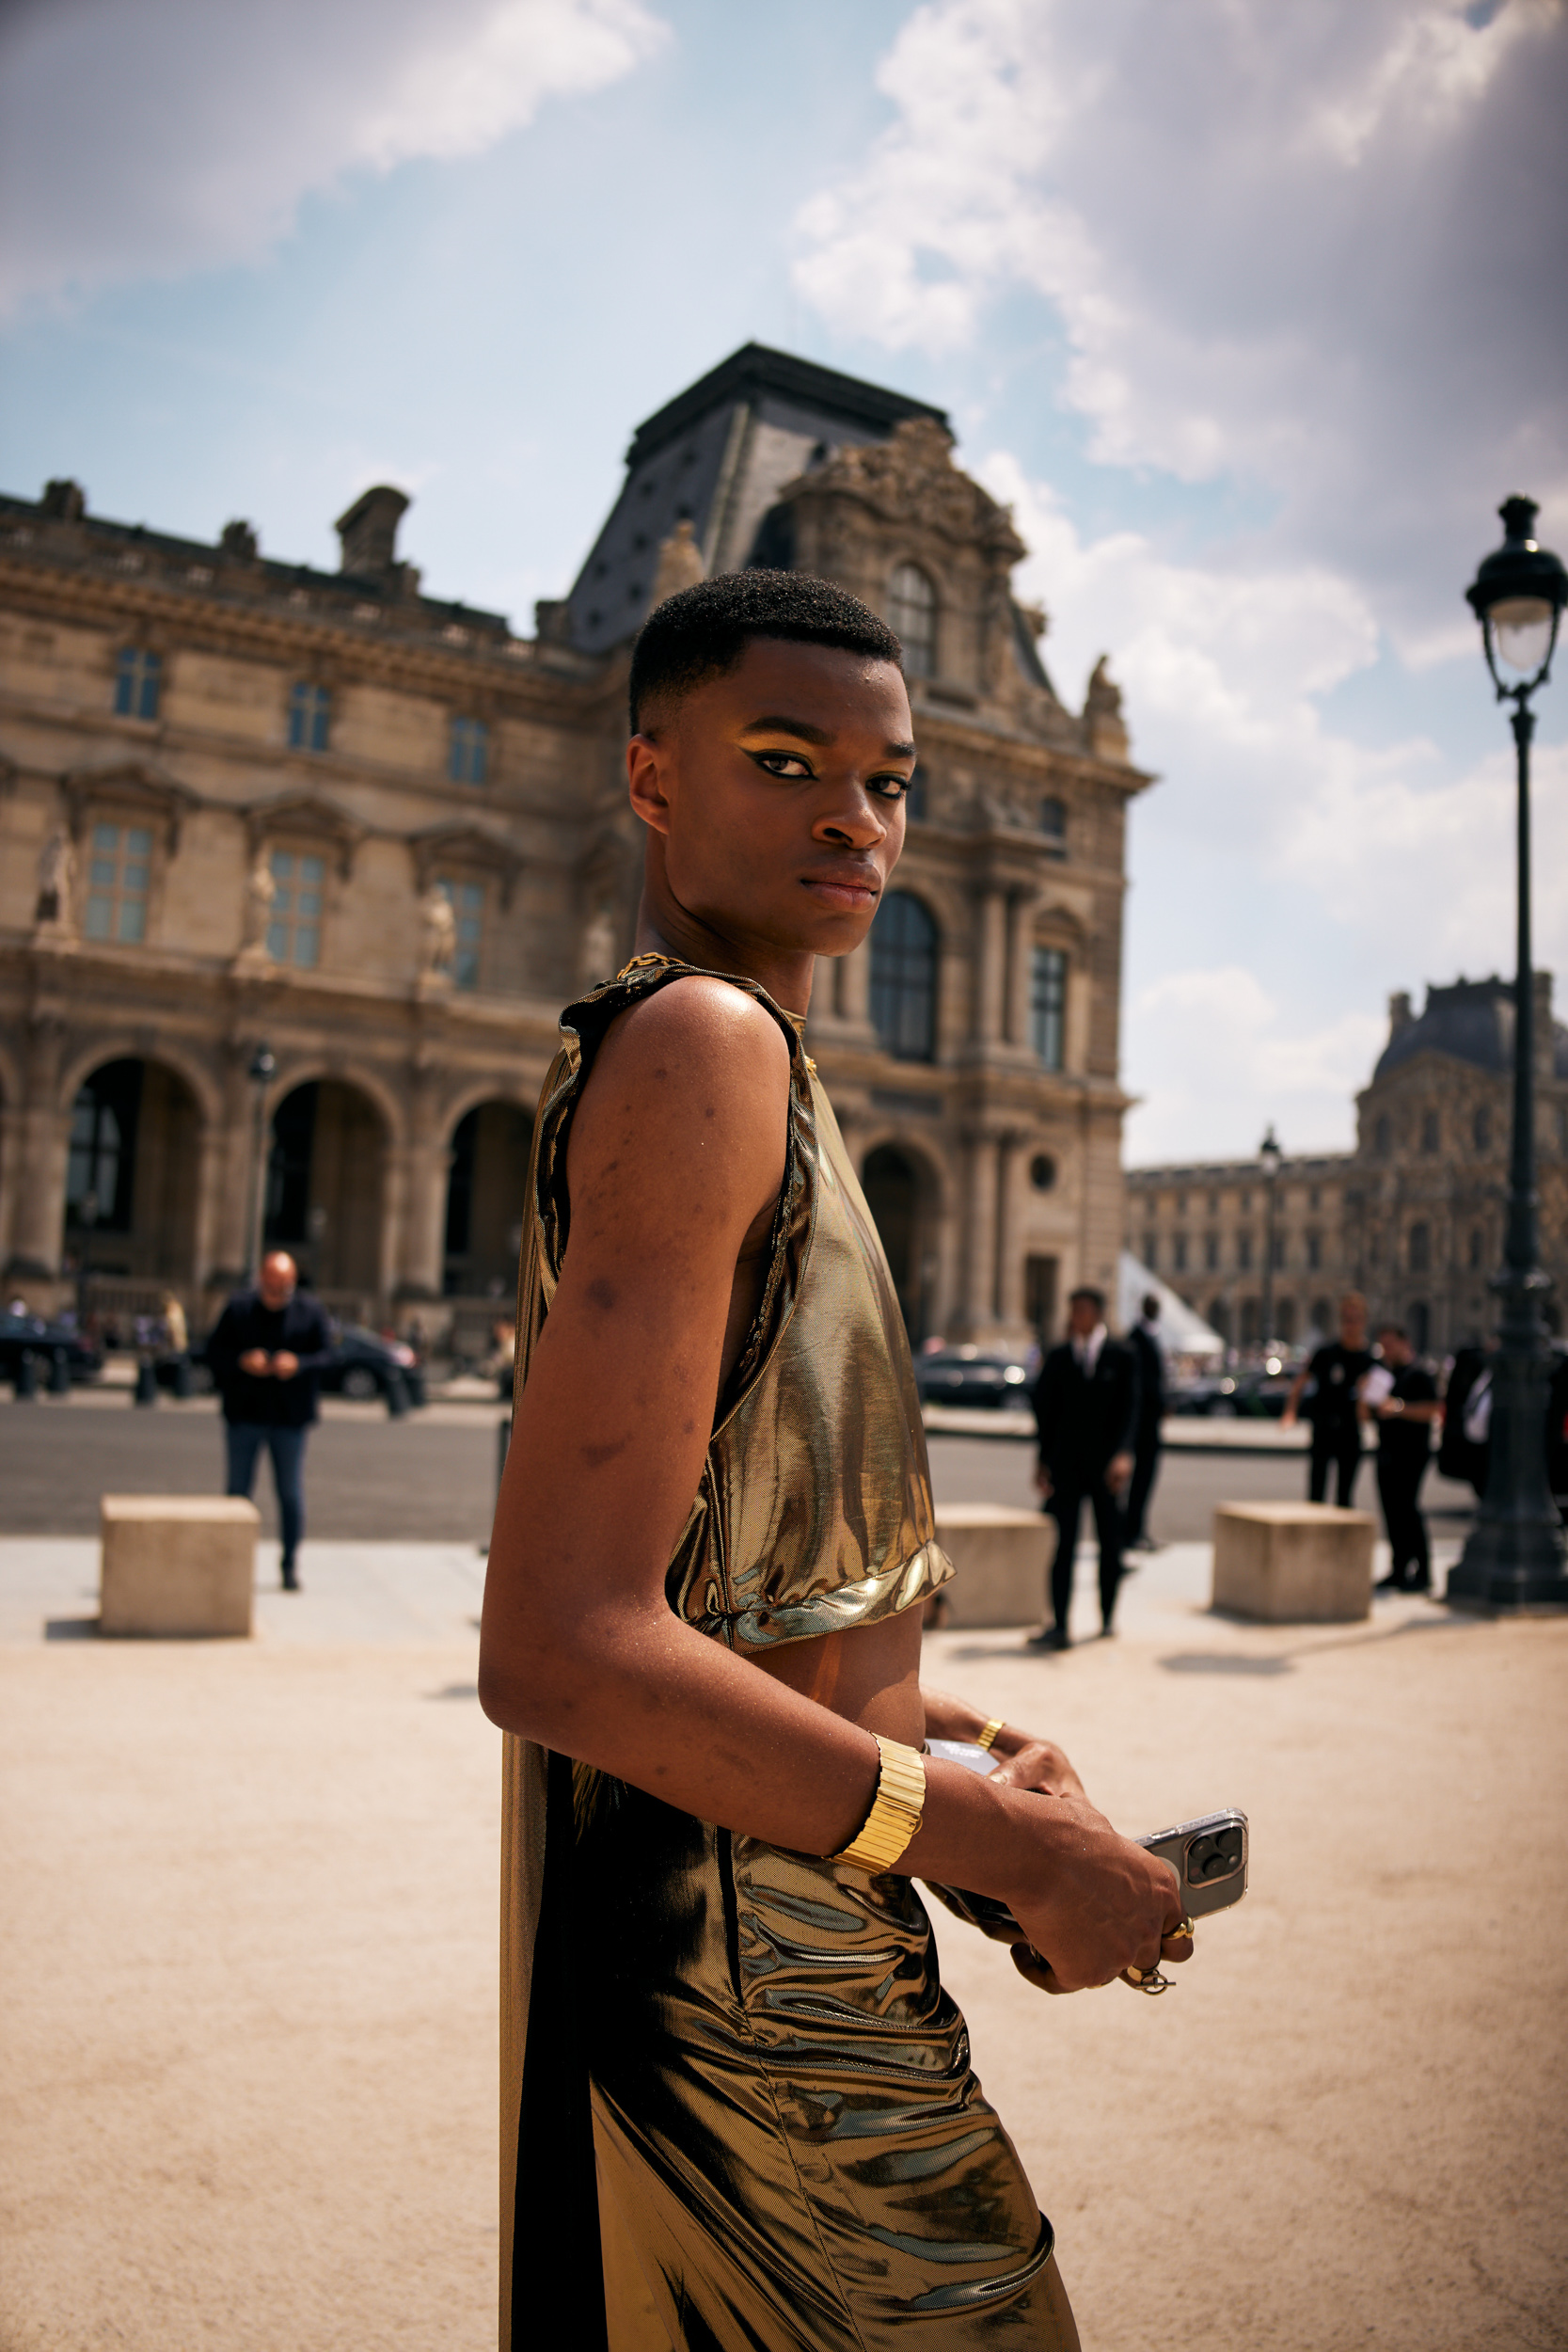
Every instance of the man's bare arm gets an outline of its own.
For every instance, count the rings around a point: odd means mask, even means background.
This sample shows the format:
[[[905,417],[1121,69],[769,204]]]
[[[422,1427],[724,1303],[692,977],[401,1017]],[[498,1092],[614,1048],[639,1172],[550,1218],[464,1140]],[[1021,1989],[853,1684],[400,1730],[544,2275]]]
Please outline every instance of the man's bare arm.
[[[607,1039],[576,1116],[570,1149],[571,1224],[565,1263],[518,1411],[492,1541],[481,1650],[481,1699],[499,1724],[595,1765],[693,1815],[788,1849],[826,1854],[847,1845],[871,1807],[879,1764],[872,1735],[682,1623],[666,1605],[664,1573],[700,1483],[721,1373],[735,1268],[749,1235],[770,1218],[783,1173],[788,1095],[788,1048],[774,1021],[750,999],[714,980],[677,981],[624,1017]],[[898,1866],[910,1874],[968,1884],[1008,1901],[1066,1983],[1101,1982],[1132,1961],[1151,1964],[1171,1903],[1170,1878],[1083,1803],[990,1785],[953,1765],[931,1764],[925,1824]]]

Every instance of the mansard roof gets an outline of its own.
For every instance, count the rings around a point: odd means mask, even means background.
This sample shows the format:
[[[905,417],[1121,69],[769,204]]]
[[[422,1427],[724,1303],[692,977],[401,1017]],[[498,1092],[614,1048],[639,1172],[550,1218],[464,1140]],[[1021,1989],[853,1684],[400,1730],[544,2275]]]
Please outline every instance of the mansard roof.
[[[1448,986],[1429,984],[1425,1007],[1418,1018],[1398,1021],[1373,1073],[1374,1085],[1420,1053],[1441,1053],[1499,1076],[1512,1073],[1513,1050],[1514,983],[1494,976],[1475,982],[1463,978]],[[1568,1028],[1552,1022],[1554,1074],[1568,1078]]]
[[[708,575],[741,568],[752,558],[759,530],[786,483],[848,448],[887,440],[898,423],[925,419],[951,436],[947,413],[932,405],[756,343],[746,344],[638,426],[627,452],[627,479],[566,600],[570,642],[582,652],[601,653],[630,639],[647,613],[660,547],[683,519],[690,521]]]

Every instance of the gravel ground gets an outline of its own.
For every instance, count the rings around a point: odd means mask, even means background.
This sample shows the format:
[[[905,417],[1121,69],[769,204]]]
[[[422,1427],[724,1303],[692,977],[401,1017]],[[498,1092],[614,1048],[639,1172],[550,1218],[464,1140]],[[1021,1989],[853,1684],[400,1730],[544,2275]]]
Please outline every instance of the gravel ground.
[[[297,1604],[270,1595],[254,1643],[126,1644],[38,1638],[90,1551],[87,1545],[0,1544],[0,1577],[19,1597],[0,1628],[0,1868],[4,1868],[0,2340],[8,2352],[478,2352],[494,2343],[497,1738],[474,1704],[473,1569],[460,1547],[323,1547],[320,1576]],[[1568,1880],[1560,1796],[1568,1768],[1568,1622],[1478,1623],[1417,1600],[1382,1602],[1367,1626],[1250,1629],[1206,1613],[1202,1549],[1163,1552],[1130,1583],[1121,1638],[1037,1658],[1009,1632],[934,1636],[927,1678],[1062,1737],[1112,1817],[1141,1830],[1230,1802],[1252,1817],[1253,1886],[1238,1911],[1201,1927],[1196,1958],[1157,2003],[1121,1987],[1054,2002],[1024,1986],[1001,1950],[942,1920],[943,1968],[970,2015],[976,2058],[1051,2215],[1088,2352],[1544,2352],[1568,2343],[1568,2085],[1561,2015],[1568,1977]]]

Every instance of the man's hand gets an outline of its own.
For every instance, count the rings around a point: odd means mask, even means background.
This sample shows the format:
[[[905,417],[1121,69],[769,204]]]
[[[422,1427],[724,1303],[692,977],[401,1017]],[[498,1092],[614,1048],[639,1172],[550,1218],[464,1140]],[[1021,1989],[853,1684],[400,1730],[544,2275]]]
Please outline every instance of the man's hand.
[[[238,1360],[240,1370],[253,1376],[265,1376],[271,1369],[271,1361],[266,1351],[261,1349],[249,1349],[241,1356]]]
[[[299,1369],[298,1358],[288,1350],[279,1350],[271,1359],[271,1373],[280,1379],[287,1380],[295,1376]]]
[[[1132,1475],[1134,1465],[1133,1455],[1126,1453],[1119,1453],[1111,1458],[1106,1473],[1106,1484],[1113,1493],[1119,1491],[1127,1486]]]
[[[1043,1808],[1025,1882],[1009,1891],[1008,1905],[1029,1941],[1013,1948],[1014,1963],[1029,1981],[1051,1993],[1066,1993],[1110,1982],[1132,1965],[1148,1971],[1163,1959],[1181,1963],[1191,1956],[1191,1939],[1172,1934],[1181,1919],[1178,1880],[1170,1866],[1119,1835],[1085,1800],[1065,1797],[1034,1799]]]
[[[1053,1493],[1053,1484],[1049,1470],[1043,1463],[1038,1463],[1034,1473],[1034,1484],[1042,1500],[1049,1501]]]
[[[1054,1742],[1014,1732],[1006,1725],[990,1751],[1001,1759],[990,1778],[997,1786],[1005,1785],[1057,1798],[1069,1797],[1085,1804],[1088,1803],[1082,1782],[1063,1751]]]

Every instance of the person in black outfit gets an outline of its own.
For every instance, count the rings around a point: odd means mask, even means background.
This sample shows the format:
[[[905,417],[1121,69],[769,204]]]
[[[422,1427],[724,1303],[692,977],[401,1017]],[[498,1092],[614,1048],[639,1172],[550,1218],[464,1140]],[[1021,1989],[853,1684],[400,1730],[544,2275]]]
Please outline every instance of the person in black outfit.
[[[1368,1343],[1366,1303],[1358,1293],[1350,1293],[1339,1303],[1339,1339],[1318,1348],[1290,1391],[1283,1426],[1294,1426],[1305,1393],[1307,1416],[1312,1428],[1308,1499],[1316,1503],[1324,1502],[1330,1463],[1337,1468],[1337,1503],[1350,1508],[1361,1455],[1358,1395],[1361,1382],[1374,1361]]]
[[[1404,1327],[1391,1325],[1382,1328],[1377,1336],[1386,1372],[1392,1375],[1390,1387],[1366,1408],[1378,1424],[1377,1484],[1391,1555],[1389,1574],[1374,1588],[1381,1591],[1429,1591],[1431,1582],[1427,1531],[1418,1504],[1418,1491],[1429,1463],[1433,1423],[1443,1416],[1434,1379],[1417,1363]]]
[[[1165,1407],[1164,1351],[1158,1335],[1159,1297],[1152,1293],[1143,1297],[1141,1317],[1129,1333],[1129,1343],[1135,1357],[1138,1375],[1138,1411],[1134,1446],[1134,1465],[1125,1511],[1123,1550],[1152,1550],[1158,1548],[1146,1531],[1146,1514],[1158,1466],[1162,1422]]]
[[[334,1352],[331,1332],[320,1302],[297,1295],[297,1271],[291,1256],[277,1251],[263,1258],[256,1288],[230,1298],[207,1345],[207,1360],[222,1396],[228,1454],[228,1494],[250,1497],[259,1453],[265,1447],[271,1454],[282,1540],[281,1580],[283,1590],[298,1591],[297,1552],[304,1532],[303,1463],[309,1426],[317,1419],[320,1375]]]
[[[1030,1646],[1064,1649],[1069,1645],[1069,1620],[1078,1528],[1085,1499],[1092,1502],[1100,1549],[1100,1592],[1103,1634],[1110,1635],[1121,1569],[1122,1531],[1119,1494],[1132,1472],[1138,1408],[1137,1362],[1130,1348],[1107,1337],[1103,1295],[1084,1286],[1070,1295],[1067,1341],[1047,1352],[1032,1396],[1039,1438],[1037,1483],[1043,1507],[1056,1522],[1057,1539],[1052,1572],[1053,1627],[1030,1637]]]

